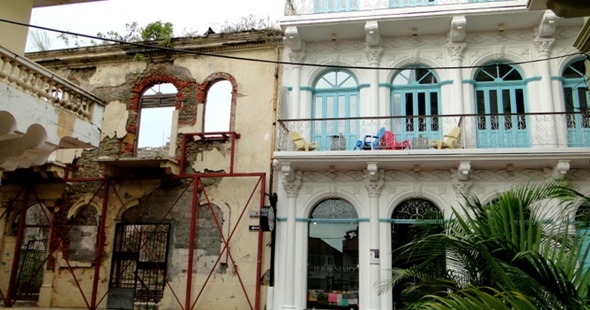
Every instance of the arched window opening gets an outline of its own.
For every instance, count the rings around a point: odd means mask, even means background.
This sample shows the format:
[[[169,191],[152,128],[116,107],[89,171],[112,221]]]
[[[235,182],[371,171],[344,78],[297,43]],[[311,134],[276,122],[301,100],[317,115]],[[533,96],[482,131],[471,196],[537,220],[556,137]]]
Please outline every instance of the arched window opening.
[[[401,71],[394,76],[392,83],[393,88],[391,96],[391,111],[392,115],[402,115],[407,117],[405,119],[392,119],[391,127],[395,134],[401,134],[397,140],[410,139],[417,137],[428,137],[431,139],[440,139],[439,124],[439,119],[431,116],[440,114],[440,86],[437,78],[433,71],[427,68],[417,67],[412,67]]]
[[[567,116],[568,144],[571,147],[586,147],[590,146],[590,112],[588,102],[587,87],[585,71],[584,59],[579,59],[567,65],[562,74],[565,109]]]
[[[27,208],[25,219],[25,224],[22,243],[20,245],[20,251],[16,280],[16,289],[14,295],[15,300],[25,300],[38,301],[40,290],[43,281],[44,265],[46,261],[48,246],[48,242],[50,231],[50,221],[49,217],[51,213],[44,204],[37,203]],[[17,224],[21,216],[17,216],[15,221]]]
[[[70,260],[86,262],[93,262],[95,258],[96,243],[97,237],[97,232],[99,216],[97,209],[90,205],[86,205],[79,210],[77,215],[74,216],[71,228],[68,233],[70,244],[68,257]]]
[[[314,85],[311,116],[313,120],[311,126],[311,141],[319,143],[320,149],[325,150],[329,149],[332,145],[332,138],[339,138],[339,148],[349,149],[353,149],[360,133],[359,126],[359,120],[350,118],[357,118],[360,112],[358,83],[352,73],[342,70],[332,70],[324,73],[317,79]],[[326,120],[330,118],[339,118],[342,120]]]
[[[308,290],[307,309],[317,308],[321,309],[325,308],[336,309],[358,309],[358,291],[359,287],[358,262],[359,237],[358,232],[358,217],[356,211],[352,205],[343,199],[329,199],[321,202],[314,209],[310,218],[308,244],[308,274],[307,278]]]
[[[175,111],[177,90],[173,84],[169,83],[161,83],[153,86],[145,91],[141,97],[140,103],[137,154],[138,157],[161,157],[168,154],[170,139],[172,128],[173,112]]]
[[[477,119],[477,147],[488,148],[526,147],[530,145],[527,120],[524,114],[527,112],[525,89],[526,85],[522,76],[514,65],[500,63],[493,63],[480,68],[475,75],[475,94],[476,114],[480,115]]]
[[[430,234],[435,234],[443,231],[442,214],[438,208],[430,201],[422,199],[410,199],[403,202],[395,208],[392,217],[391,233],[392,232],[391,244],[392,252],[415,240]],[[403,307],[405,298],[402,292],[410,283],[402,282],[392,288],[393,302],[393,309],[399,309]],[[394,255],[392,258],[392,268],[408,268],[418,262],[409,263]],[[444,260],[432,265],[431,270],[434,273],[446,273],[446,267]]]
[[[231,130],[232,96],[232,85],[230,81],[224,80],[216,82],[211,86],[207,92],[207,96],[204,114],[204,132],[226,132]]]

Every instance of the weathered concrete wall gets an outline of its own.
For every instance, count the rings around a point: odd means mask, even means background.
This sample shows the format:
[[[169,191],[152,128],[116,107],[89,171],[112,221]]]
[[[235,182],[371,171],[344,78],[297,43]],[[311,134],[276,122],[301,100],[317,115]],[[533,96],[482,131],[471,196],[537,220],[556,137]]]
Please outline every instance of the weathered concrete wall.
[[[249,216],[250,211],[259,209],[261,194],[269,185],[261,184],[258,177],[223,177],[199,179],[195,240],[189,240],[193,191],[192,178],[171,179],[158,169],[142,167],[141,161],[130,161],[137,165],[111,169],[118,175],[111,179],[108,197],[104,197],[104,181],[73,182],[56,192],[59,208],[55,208],[50,248],[54,251],[52,264],[48,265],[40,302],[53,307],[87,307],[83,298],[89,299],[92,291],[96,250],[102,252],[99,275],[97,296],[99,300],[108,293],[116,224],[166,223],[171,225],[168,247],[167,282],[157,309],[179,309],[177,297],[184,303],[188,275],[192,276],[192,300],[201,292],[195,307],[205,309],[244,309],[254,305],[256,288],[258,249],[258,233],[249,230],[249,225],[258,225],[258,218]],[[61,55],[56,51],[29,56],[107,101],[102,128],[102,140],[99,148],[67,153],[59,152],[53,158],[73,164],[70,178],[101,178],[105,173],[95,159],[135,159],[141,93],[157,83],[172,83],[177,89],[175,115],[171,140],[170,161],[185,160],[184,173],[230,173],[232,144],[225,141],[197,141],[187,138],[186,153],[181,155],[182,134],[202,132],[203,115],[208,89],[218,80],[229,80],[232,85],[231,129],[241,135],[235,145],[234,173],[264,173],[269,177],[274,134],[274,114],[277,67],[272,64],[238,61],[214,57],[164,53],[157,51],[141,51],[147,61],[136,61],[130,52],[121,57],[121,47],[98,47],[67,51]],[[193,46],[205,45],[212,52],[247,58],[278,59],[278,45],[266,42],[269,36],[263,33],[238,34],[195,39],[184,43]],[[99,219],[106,198],[105,247],[96,249]],[[267,245],[270,234],[265,234],[262,244],[262,275],[269,267],[270,249]],[[188,271],[189,243],[195,247],[193,269]],[[9,273],[8,260],[4,259],[0,268],[2,274]],[[13,239],[4,237],[3,253],[15,247],[5,246]],[[101,300],[100,308],[107,305],[107,297]],[[3,275],[0,286],[4,290],[6,281]],[[264,304],[265,296],[262,292],[260,301]],[[242,43],[225,45],[226,41]]]

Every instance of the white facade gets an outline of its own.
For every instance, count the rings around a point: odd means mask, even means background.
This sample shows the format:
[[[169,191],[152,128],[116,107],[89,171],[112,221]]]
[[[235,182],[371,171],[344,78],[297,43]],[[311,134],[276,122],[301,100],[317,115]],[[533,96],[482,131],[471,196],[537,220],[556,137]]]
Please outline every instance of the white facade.
[[[581,19],[562,19],[547,11],[528,11],[523,1],[489,1],[474,3],[439,2],[429,6],[382,9],[384,3],[373,3],[375,11],[363,1],[356,7],[315,14],[311,1],[296,1],[282,25],[285,33],[285,61],[293,63],[284,66],[282,102],[279,107],[279,135],[275,160],[277,171],[276,191],[279,195],[274,297],[271,309],[307,309],[317,304],[309,301],[310,275],[314,267],[309,263],[309,229],[316,221],[311,219],[315,206],[328,199],[340,199],[352,205],[357,212],[358,234],[358,304],[331,303],[341,309],[394,309],[395,300],[390,289],[383,289],[392,269],[392,223],[413,223],[395,218],[397,207],[415,199],[431,203],[448,219],[454,207],[459,207],[465,193],[474,193],[483,202],[492,200],[497,193],[524,182],[539,182],[564,177],[583,193],[590,194],[590,145],[584,128],[580,133],[583,140],[576,140],[569,112],[574,114],[587,107],[586,94],[568,89],[567,68],[574,60],[582,58],[572,46],[582,25]],[[410,146],[388,149],[354,150],[354,140],[377,133],[381,126],[394,133],[398,141],[407,140]],[[438,150],[432,140],[439,140],[454,127],[460,127],[461,134],[452,148]],[[287,135],[291,131],[299,132],[308,142],[320,142],[314,151],[298,151]],[[353,77],[356,81],[331,89],[322,85],[330,76],[326,72],[345,72],[340,77]],[[400,84],[398,78],[407,72],[410,79],[422,74],[416,68],[424,69],[435,77],[430,83]],[[331,143],[333,135],[346,138],[346,148],[336,150]],[[486,65],[491,65],[502,73],[487,84]],[[429,139],[433,147],[417,148],[418,137]],[[572,100],[583,103],[572,111]],[[420,123],[409,124],[415,120],[425,121],[426,129]],[[336,215],[330,223],[343,223]],[[333,291],[337,295],[352,294]]]

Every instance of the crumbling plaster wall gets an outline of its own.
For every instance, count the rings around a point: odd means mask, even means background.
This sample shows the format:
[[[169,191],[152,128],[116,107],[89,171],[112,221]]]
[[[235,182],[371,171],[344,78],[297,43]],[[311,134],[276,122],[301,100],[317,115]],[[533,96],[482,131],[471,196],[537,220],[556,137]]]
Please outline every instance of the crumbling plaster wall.
[[[272,144],[274,112],[273,108],[275,77],[275,66],[271,64],[256,64],[211,57],[176,56],[175,61],[147,62],[131,60],[119,63],[91,64],[83,69],[65,68],[57,69],[70,79],[100,97],[107,102],[102,128],[103,135],[100,147],[83,151],[77,158],[61,155],[77,165],[71,176],[78,177],[98,177],[103,175],[95,159],[104,155],[113,158],[134,157],[139,99],[142,92],[156,83],[173,83],[178,89],[175,131],[180,133],[202,132],[202,114],[208,87],[221,78],[232,81],[234,106],[232,128],[242,136],[236,141],[235,172],[260,172],[269,173]],[[229,246],[239,271],[232,264],[226,252],[221,259],[224,264],[218,264],[197,305],[208,309],[238,309],[247,303],[236,273],[239,273],[251,302],[254,298],[257,256],[257,232],[248,231],[248,226],[258,224],[258,219],[247,216],[250,210],[257,209],[260,204],[257,192],[250,204],[245,203],[253,190],[259,191],[266,184],[256,186],[258,179],[240,180],[228,177],[204,182],[208,200],[215,205],[223,221],[223,233],[227,239],[230,231],[236,229]],[[170,262],[169,266],[170,282],[175,294],[183,296],[186,285],[187,236],[190,213],[190,198],[182,198],[165,218],[162,212],[174,202],[174,197],[188,181],[162,186],[160,180],[138,181],[119,180],[112,182],[118,193],[110,192],[105,231],[105,245],[101,264],[98,297],[107,293],[115,225],[121,221],[163,220],[173,224],[173,236],[169,248]],[[75,262],[71,268],[65,258],[70,253],[59,253],[52,285],[53,289],[51,301],[52,306],[85,306],[82,295],[70,293],[79,291],[71,273],[76,274],[82,290],[87,294],[91,291],[94,268],[89,263]],[[189,140],[186,153],[187,165],[185,173],[229,172],[230,144],[219,142],[196,142]],[[198,245],[195,253],[197,258],[193,272],[193,295],[201,288],[212,265],[221,251],[222,244],[213,245],[212,240],[221,236],[211,234],[205,247]],[[82,182],[69,185],[66,194],[68,207],[99,190],[100,182]],[[271,49],[248,52],[233,52],[238,57],[273,59],[277,53]],[[167,285],[158,309],[176,309],[178,305]],[[269,247],[263,246],[263,272],[268,269]],[[180,139],[173,141],[172,158],[179,158]],[[64,225],[70,216],[67,209],[59,215]],[[207,204],[207,199],[200,195],[200,204]],[[66,224],[56,230],[65,230]],[[262,243],[267,244],[268,235]]]

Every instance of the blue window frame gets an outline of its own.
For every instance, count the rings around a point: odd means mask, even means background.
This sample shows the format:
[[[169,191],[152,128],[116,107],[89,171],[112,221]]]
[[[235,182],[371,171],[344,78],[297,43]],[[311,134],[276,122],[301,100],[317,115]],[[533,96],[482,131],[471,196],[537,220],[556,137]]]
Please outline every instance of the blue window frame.
[[[357,11],[359,8],[359,2],[362,0],[314,0],[314,13],[331,13],[336,12]]]
[[[590,146],[590,118],[588,102],[588,98],[586,92],[587,88],[585,74],[584,59],[579,59],[570,63],[564,70],[562,74],[565,109],[567,116],[568,146],[573,147],[586,147]]]
[[[318,141],[321,150],[326,150],[330,148],[332,137],[338,137],[340,142],[345,139],[346,149],[352,149],[359,136],[359,119],[349,119],[359,117],[359,92],[358,83],[355,78],[350,72],[341,70],[333,70],[324,73],[317,79],[314,85],[312,104],[312,122],[311,131],[312,141]]]
[[[524,114],[527,110],[525,84],[522,75],[515,66],[501,63],[491,63],[478,70],[475,75],[475,112],[480,115],[477,119],[477,146],[481,148],[495,148],[528,147],[530,143],[527,120]]]
[[[406,116],[405,120],[403,119],[393,119],[390,125],[397,140],[403,140],[421,136],[439,140],[440,136],[439,119],[431,115],[439,115],[440,109],[440,85],[436,76],[433,71],[427,68],[419,67],[411,67],[401,71],[394,76],[392,81],[391,110],[392,115],[399,115]]]

